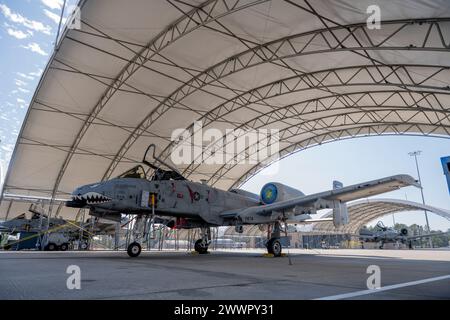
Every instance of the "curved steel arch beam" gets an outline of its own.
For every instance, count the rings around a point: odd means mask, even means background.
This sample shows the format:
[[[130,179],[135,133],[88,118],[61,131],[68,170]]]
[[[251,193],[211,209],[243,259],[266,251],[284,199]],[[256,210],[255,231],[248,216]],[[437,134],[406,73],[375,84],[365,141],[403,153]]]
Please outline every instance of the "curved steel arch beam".
[[[270,124],[292,118],[294,116],[306,115],[312,113],[317,114],[323,111],[336,110],[348,108],[367,109],[373,106],[364,106],[358,105],[358,102],[364,98],[369,98],[373,101],[375,106],[383,106],[385,109],[391,105],[385,103],[395,96],[401,98],[405,105],[403,108],[413,108],[408,111],[414,110],[417,111],[433,111],[439,113],[443,113],[444,117],[441,121],[450,117],[450,106],[445,109],[433,108],[433,104],[427,99],[432,97],[434,101],[439,102],[438,95],[449,95],[450,92],[414,91],[415,92],[403,91],[368,91],[348,92],[344,94],[339,94],[310,99],[292,104],[276,108],[266,113],[262,113],[256,117],[239,124],[233,129],[249,129],[254,130]],[[204,156],[205,152],[211,149],[226,139],[224,134],[222,138],[207,146],[199,157],[193,159],[192,164],[184,170],[184,173],[196,170],[191,168],[201,158],[205,159]],[[379,104],[375,104],[375,99],[371,96],[382,93],[389,93],[384,102]],[[356,83],[351,86],[392,86],[387,84]],[[218,111],[217,116],[214,120],[208,118],[203,124],[202,129],[215,121],[221,118]],[[237,103],[232,103],[232,108],[227,111],[224,115],[231,113],[245,107],[245,106],[234,108]],[[298,112],[299,108],[305,111],[312,103],[317,103],[312,112]],[[423,96],[419,99],[409,104],[407,100],[412,100],[412,95]],[[190,139],[196,132],[193,131],[193,124],[186,130],[190,130]],[[177,143],[171,143],[167,148],[166,154],[170,152],[169,147],[176,148]],[[277,97],[286,93],[277,93],[273,95],[267,95],[267,98]],[[321,100],[334,99],[326,106]],[[345,98],[352,100],[352,105],[345,104]],[[424,103],[428,107],[414,107],[419,103]],[[346,108],[334,108],[337,102]],[[309,88],[303,89],[304,88],[287,93],[300,92],[304,90],[309,90]],[[349,85],[332,85],[328,86],[335,88]],[[351,98],[351,96],[356,96],[356,101]],[[407,99],[401,95],[408,95]],[[254,101],[248,103],[256,103]],[[442,103],[438,104],[442,107]],[[384,111],[390,111],[386,109]]]
[[[358,230],[369,222],[375,219],[379,218],[383,216],[403,211],[408,211],[412,208],[405,207],[382,205],[384,204],[379,204],[373,207],[367,206],[366,208],[370,209],[369,214],[365,214],[365,210],[358,210],[354,218],[352,223],[344,227],[344,230],[353,233],[357,233]]]
[[[282,138],[279,142],[288,142],[291,138],[299,136],[305,132],[309,133],[317,131],[328,131],[328,129],[341,128],[348,130],[383,125],[396,126],[396,127],[408,125],[409,126],[408,131],[413,127],[419,128],[422,126],[435,127],[431,124],[416,122],[410,122],[406,124],[403,122],[390,121],[384,122],[384,118],[377,122],[360,122],[366,115],[364,112],[359,111],[351,113],[353,114],[363,113],[359,120],[355,121],[347,116],[350,114],[344,114],[327,117],[329,119],[333,119],[330,124],[332,124],[339,118],[350,119],[352,123],[333,125],[331,125],[324,123],[317,128],[319,121],[323,121],[323,118],[306,121],[303,125],[308,131],[297,129],[295,133]],[[220,167],[210,178],[207,182],[212,185],[214,184],[239,164],[237,163],[228,163]],[[282,130],[283,134],[287,132],[292,133],[288,130],[298,126],[293,124],[293,126]],[[443,128],[448,132],[450,129],[450,123],[449,125],[439,126],[439,128]],[[242,153],[234,155],[233,160],[239,157]],[[307,127],[312,123],[312,131]],[[248,156],[255,155],[257,151]],[[273,157],[273,153],[269,158],[269,159]],[[438,128],[435,128],[431,131],[434,131]]]
[[[339,97],[339,94],[334,96],[325,96],[320,98],[312,99],[296,104],[286,106],[281,108],[285,111],[281,114],[279,110],[275,110],[255,119],[250,120],[248,127],[257,129],[282,120],[299,118],[300,122],[282,129],[282,134],[291,133],[290,130],[301,125],[307,128],[302,131],[298,129],[292,136],[287,136],[289,138],[302,132],[308,132],[326,129],[322,127],[317,128],[317,123],[326,119],[333,119],[332,124],[336,122],[339,118],[344,117],[344,123],[347,122],[347,116],[354,114],[364,114],[356,121],[351,118],[348,118],[351,122],[350,125],[359,125],[361,120],[368,117],[373,120],[373,123],[383,123],[387,117],[393,113],[403,121],[402,125],[415,124],[408,121],[421,113],[428,122],[418,123],[416,124],[431,126],[438,128],[447,127],[431,121],[425,112],[442,113],[443,117],[439,122],[446,120],[450,123],[450,108],[436,109],[430,104],[428,108],[421,107],[411,108],[418,104],[415,102],[410,105],[405,100],[405,106],[399,107],[393,107],[388,104],[380,104],[374,103],[374,106],[359,106],[343,107],[339,106],[336,110],[342,110],[342,113],[324,117],[319,114],[323,111],[334,110],[336,100],[329,99]],[[321,102],[323,109],[316,107],[312,112],[300,113],[296,110],[303,102],[306,106],[303,107],[304,111],[310,102],[329,100],[327,105]],[[403,92],[393,91],[378,91],[378,93],[393,93],[384,102],[389,101],[392,96],[397,95],[401,96]],[[360,99],[372,93],[365,92],[347,93],[341,96],[362,95]],[[400,113],[404,112],[417,111],[413,116],[409,115],[403,119]],[[309,118],[305,121],[302,117],[309,114],[313,114],[318,116],[313,119]],[[422,100],[429,92],[416,91],[415,95],[422,95]],[[185,169],[183,173],[188,175],[196,170],[187,171],[194,163]],[[224,164],[216,173],[226,168],[230,168],[228,164]],[[377,115],[377,112],[389,112],[383,116]],[[247,146],[241,153],[245,153],[249,150],[250,146]],[[233,158],[233,160],[241,155],[237,153]],[[310,128],[309,123],[315,124]],[[245,136],[245,131],[240,133]],[[286,138],[282,135],[281,139]],[[273,116],[278,113],[280,115]],[[450,131],[446,130],[450,135]]]
[[[369,219],[369,221],[375,219],[381,212],[385,212],[385,214],[389,214],[399,209],[399,207],[394,205],[388,206],[382,203],[372,204],[367,203],[366,199],[361,200],[356,200],[357,204],[354,202],[348,204],[349,215],[350,223],[342,228],[340,231],[342,232],[357,233],[353,230],[355,225],[359,225],[360,221],[365,218]],[[330,230],[328,231],[336,230],[332,222],[326,222],[321,224],[316,224],[319,228],[314,230]],[[324,215],[324,217],[332,217],[333,212],[331,211]],[[325,228],[321,227],[325,224]]]
[[[405,124],[403,123],[397,123],[395,124],[375,124],[347,129],[348,128],[330,131],[292,144],[281,150],[279,158],[273,160],[265,164],[260,163],[249,170],[238,179],[235,182],[229,189],[238,188],[259,172],[272,164],[300,151],[320,145],[337,141],[355,138],[385,135],[396,135],[419,136],[424,136],[424,134],[411,133],[407,132],[401,132],[394,130],[396,126]],[[450,139],[450,136],[444,136],[437,134],[427,134],[426,136],[439,138]],[[360,132],[353,133],[348,130],[358,129]],[[378,131],[373,128],[376,127],[380,127],[383,129]],[[366,129],[370,132],[367,133],[362,131]],[[387,131],[390,127],[392,131]],[[336,134],[338,136],[332,136]]]
[[[226,15],[266,1],[268,0],[260,0],[251,2],[239,0],[234,0],[229,6],[226,0],[208,0],[183,15],[168,26],[135,55],[121,71],[112,84],[103,94],[84,123],[62,165],[54,185],[52,197],[56,194],[63,176],[73,156],[84,136],[91,124],[97,117],[112,97],[127,80],[148,61],[167,47],[191,32],[201,27]],[[222,6],[216,6],[218,2],[226,4]],[[193,18],[194,16],[200,20],[200,22]]]
[[[377,106],[365,106],[361,108],[368,114],[375,114],[378,112],[387,112],[394,113],[407,111],[408,112],[413,111],[417,111],[417,114],[425,112],[442,113],[447,113],[443,111],[437,111],[433,109],[421,108],[409,109],[406,107],[386,106],[389,110],[384,109]],[[196,170],[204,163],[200,162],[195,162],[195,160],[183,171],[183,175],[188,177],[197,171]],[[313,111],[297,115],[287,118],[283,118],[283,120],[290,119],[294,119],[298,116],[300,121],[302,116],[320,113],[321,111]],[[360,110],[356,111],[350,112],[344,112],[338,116],[346,116],[354,114],[360,114],[365,112]],[[212,156],[212,152],[203,156],[202,161],[204,161]],[[346,111],[347,107],[340,108],[334,108],[330,110],[336,111],[339,110]],[[279,121],[278,119],[275,119],[270,123],[267,124],[275,123]],[[229,144],[224,144],[219,147],[224,148]],[[255,127],[254,129],[262,128],[264,125],[259,126],[261,127]],[[422,125],[430,126],[432,125],[424,123]],[[241,154],[246,152],[248,149],[247,147]],[[238,153],[234,158],[241,156]],[[242,136],[246,134],[245,132],[242,132]],[[239,134],[235,136],[239,139]],[[320,118],[313,120],[322,120]],[[404,125],[409,123],[403,123]],[[226,165],[222,166],[226,168]],[[363,117],[367,115],[365,114]]]
[[[313,54],[343,51],[386,50],[390,50],[450,51],[450,46],[446,44],[442,36],[440,24],[450,21],[450,18],[434,18],[432,19],[419,19],[384,21],[383,25],[398,25],[397,29],[376,44],[365,31],[366,24],[362,23],[317,30],[290,36],[275,40],[249,49],[226,59],[207,69],[194,77],[177,89],[155,108],[147,116],[123,144],[119,150],[115,159],[105,173],[103,179],[109,178],[122,158],[142,133],[147,131],[156,121],[174,105],[201,88],[231,74],[265,63],[277,61],[287,58]],[[429,27],[424,39],[417,37],[414,44],[391,47],[386,44],[390,41],[394,41],[397,35],[415,23],[424,28]],[[326,38],[330,31],[339,30],[349,33],[339,43],[331,41],[324,41],[324,47],[328,49],[317,50],[311,48],[318,44],[313,44],[313,40]],[[367,47],[354,47],[345,43],[356,32],[361,32],[365,37],[365,41],[371,45]],[[441,40],[438,47],[433,47],[428,43],[428,39],[433,36]],[[301,41],[293,42],[301,38],[306,38]],[[283,50],[282,57],[278,54]],[[398,38],[398,43],[402,43]]]
[[[425,210],[433,213],[450,221],[450,211],[432,206],[406,200],[397,199],[377,198],[372,199],[365,199],[356,201],[349,204],[349,211],[352,206],[357,206],[361,204],[367,204],[368,207],[374,206],[379,208],[378,212],[374,215],[366,216],[363,214],[360,215],[357,220],[352,223],[352,220],[350,220],[350,230],[359,230],[362,226],[366,224],[372,220],[389,214],[406,211]]]
[[[202,128],[230,113],[246,108],[257,111],[249,106],[255,103],[286,94],[314,89],[318,89],[333,88],[343,86],[380,85],[391,86],[398,86],[401,88],[417,88],[435,90],[444,90],[445,93],[450,92],[450,88],[446,86],[441,87],[430,85],[426,85],[425,83],[441,73],[450,73],[449,68],[442,66],[408,65],[395,64],[383,66],[364,65],[321,70],[276,80],[258,87],[251,89],[225,101],[213,109],[207,112],[197,120],[202,122]],[[378,79],[372,76],[368,78],[374,82],[358,83],[357,78],[359,75],[366,72],[369,76],[374,69],[384,75]],[[414,71],[408,68],[425,68],[433,71],[424,78],[414,79]],[[177,145],[177,141],[172,141],[161,153],[161,158],[167,158],[171,149]],[[194,136],[193,123],[185,129],[190,133],[190,137]],[[403,72],[405,76],[401,77],[395,72],[399,70]],[[389,79],[395,74],[394,79]],[[347,72],[351,72],[350,77]],[[395,82],[396,78],[398,78],[398,82]]]

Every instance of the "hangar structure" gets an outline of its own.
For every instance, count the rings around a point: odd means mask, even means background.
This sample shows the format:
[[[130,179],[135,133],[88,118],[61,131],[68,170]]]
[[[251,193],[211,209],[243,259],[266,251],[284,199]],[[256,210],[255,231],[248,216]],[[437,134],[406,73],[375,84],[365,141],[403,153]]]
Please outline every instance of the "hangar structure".
[[[450,221],[450,211],[432,206],[426,205],[412,201],[396,199],[375,198],[371,199],[364,199],[355,201],[348,204],[349,219],[350,223],[339,230],[337,230],[331,221],[312,224],[311,232],[320,233],[357,234],[361,228],[373,220],[391,214],[395,213],[417,211],[422,210],[426,210]],[[245,230],[244,235],[249,236],[265,236],[265,232],[261,231],[257,226],[244,226]],[[239,235],[234,229],[230,227],[225,232],[225,236]],[[332,212],[328,212],[322,216],[322,218],[332,217]]]
[[[340,232],[344,233],[357,234],[360,229],[372,220],[391,214],[410,211],[421,211],[426,210],[450,221],[450,211],[432,206],[406,200],[392,199],[384,199],[377,198],[373,199],[366,199],[353,202],[349,205],[349,215],[351,223],[343,227]],[[324,231],[329,232],[335,230],[334,224],[327,222],[323,223],[314,225],[313,231]],[[331,213],[328,213],[325,217],[331,217]]]
[[[167,158],[179,141],[170,139],[174,130],[185,127],[191,135],[195,133],[194,121],[201,121],[204,129],[278,129],[280,153],[253,164],[227,163],[210,165],[194,160],[178,168],[187,178],[198,181],[204,179],[211,185],[224,189],[237,188],[271,162],[306,148],[337,140],[363,136],[400,134],[450,138],[450,3],[446,0],[413,0],[389,1],[381,10],[380,28],[367,25],[369,7],[374,1],[333,0],[273,0],[154,0],[80,0],[81,28],[64,27],[33,97],[16,145],[0,199],[2,217],[11,218],[23,212],[28,204],[22,199],[47,199],[46,208],[52,215],[73,216],[74,212],[63,206],[61,201],[77,186],[114,177],[140,162],[145,148],[155,142],[160,157]],[[215,142],[203,149],[204,160],[214,154]],[[248,159],[253,155],[248,147],[234,157]]]

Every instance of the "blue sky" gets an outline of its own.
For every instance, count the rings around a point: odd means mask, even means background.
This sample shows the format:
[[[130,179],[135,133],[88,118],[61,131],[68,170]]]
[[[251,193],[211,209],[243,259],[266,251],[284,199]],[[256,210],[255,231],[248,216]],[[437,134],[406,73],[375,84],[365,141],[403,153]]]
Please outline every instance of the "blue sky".
[[[424,137],[389,136],[354,139],[327,144],[300,152],[281,161],[280,170],[275,176],[257,175],[243,187],[258,194],[263,184],[269,181],[278,181],[299,189],[308,194],[329,189],[333,179],[341,180],[346,185],[395,174],[404,173],[416,176],[415,164],[407,152],[415,150],[424,151],[419,158],[426,202],[431,205],[450,210],[450,200],[439,158],[450,155],[450,140]],[[0,0],[0,48],[2,55],[0,62],[0,162],[4,174],[28,106],[43,70],[53,49],[63,0]],[[420,190],[410,187],[382,196],[416,201],[421,202]],[[395,221],[409,224],[415,223],[424,224],[423,212],[396,214]],[[430,215],[431,229],[450,229],[450,222],[442,218]],[[392,216],[384,219],[386,224],[392,224]],[[67,5],[73,5],[76,1],[70,0]]]
[[[0,49],[1,53],[0,70],[0,164],[3,174],[4,174],[28,106],[38,82],[52,51],[56,36],[63,0],[0,0]],[[74,4],[75,0],[67,1],[67,6]]]

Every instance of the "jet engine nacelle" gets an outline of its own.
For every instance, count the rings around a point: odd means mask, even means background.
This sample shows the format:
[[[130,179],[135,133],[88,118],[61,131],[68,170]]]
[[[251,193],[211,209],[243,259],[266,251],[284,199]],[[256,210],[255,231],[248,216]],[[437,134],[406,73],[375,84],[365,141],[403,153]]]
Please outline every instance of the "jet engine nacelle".
[[[300,191],[291,187],[275,182],[271,182],[264,185],[261,190],[260,197],[261,202],[265,204],[270,204],[281,201],[287,200],[298,197],[304,196],[304,194]]]
[[[338,228],[349,223],[349,218],[348,209],[346,203],[342,203],[339,201],[334,201],[333,208],[333,222],[335,227]]]
[[[407,236],[408,234],[408,230],[406,228],[402,228],[400,232],[402,234],[400,235]]]

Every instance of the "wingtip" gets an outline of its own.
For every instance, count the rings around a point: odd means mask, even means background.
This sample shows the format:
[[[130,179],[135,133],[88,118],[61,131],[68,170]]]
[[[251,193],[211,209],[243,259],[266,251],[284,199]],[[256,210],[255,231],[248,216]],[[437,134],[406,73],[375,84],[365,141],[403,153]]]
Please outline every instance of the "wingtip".
[[[406,185],[410,186],[414,186],[418,188],[421,188],[421,186],[418,180],[414,179],[412,176],[406,174],[395,176],[400,180]]]

